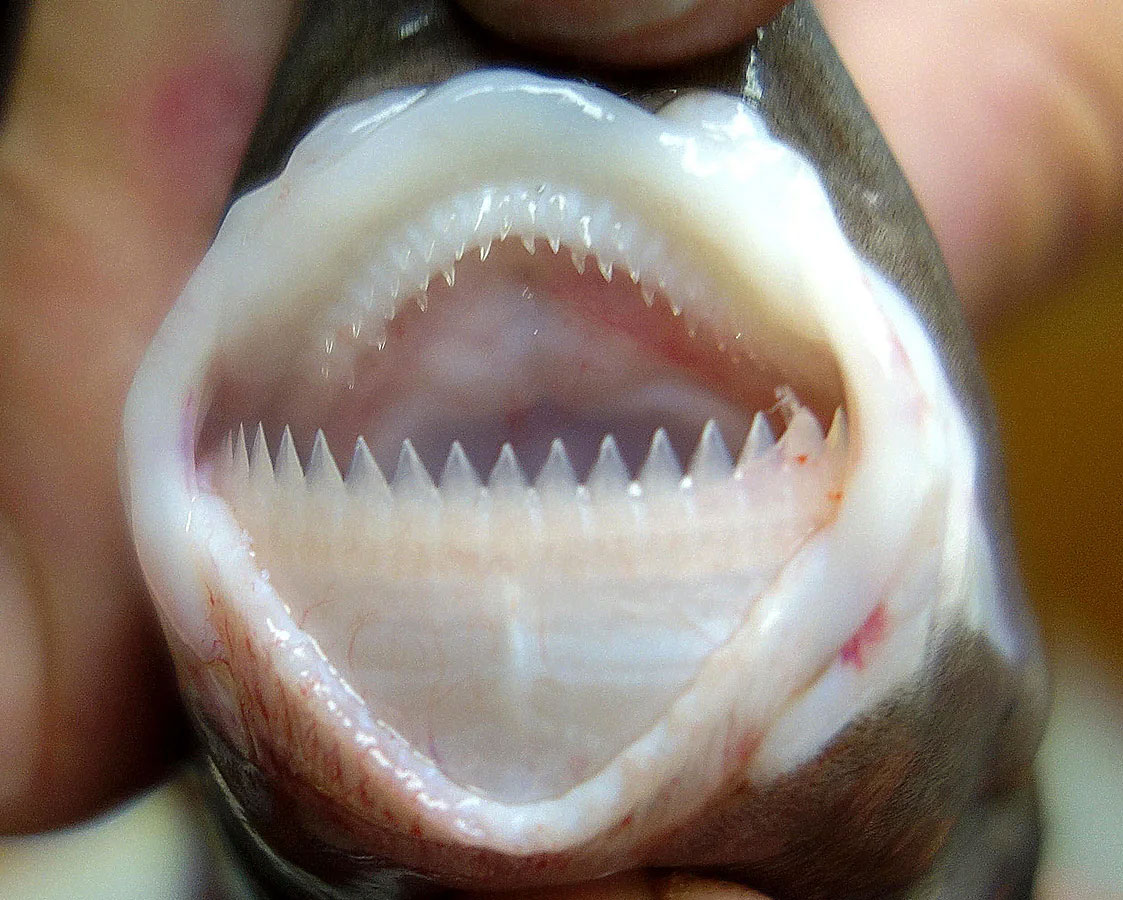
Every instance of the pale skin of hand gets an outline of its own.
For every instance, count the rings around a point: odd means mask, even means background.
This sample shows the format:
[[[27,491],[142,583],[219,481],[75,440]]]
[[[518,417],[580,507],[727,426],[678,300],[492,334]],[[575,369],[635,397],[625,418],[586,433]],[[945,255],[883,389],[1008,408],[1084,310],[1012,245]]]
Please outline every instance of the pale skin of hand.
[[[292,10],[287,0],[83,2],[48,0],[33,5],[0,139],[0,432],[4,440],[0,495],[0,832],[42,829],[81,819],[159,778],[188,744],[146,591],[133,558],[117,486],[116,452],[123,398],[142,351],[208,243],[283,46]],[[980,322],[1030,283],[1054,276],[1094,237],[1119,232],[1123,187],[1123,0],[1089,0],[1080,4],[1048,0],[821,0],[820,12],[932,221],[971,319]],[[524,23],[519,39],[627,63],[654,63],[687,57],[737,39],[775,12],[776,1],[707,0],[668,23],[664,2],[598,3],[587,0],[475,0],[467,5],[484,21]],[[584,888],[566,897],[749,897],[741,888],[681,881],[656,885],[638,877]]]

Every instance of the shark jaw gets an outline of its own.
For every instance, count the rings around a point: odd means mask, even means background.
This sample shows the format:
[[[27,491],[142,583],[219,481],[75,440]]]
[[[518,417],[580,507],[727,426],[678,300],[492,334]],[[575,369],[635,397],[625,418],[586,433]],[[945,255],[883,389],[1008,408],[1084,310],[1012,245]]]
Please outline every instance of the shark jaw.
[[[838,731],[916,675],[941,628],[973,623],[995,592],[985,540],[980,538],[971,439],[925,333],[905,302],[846,242],[815,174],[735,99],[686,96],[652,116],[601,90],[511,71],[469,74],[430,91],[394,93],[336,111],[299,144],[284,174],[235,203],[214,244],[147,353],[125,409],[124,478],[139,553],[195,712],[245,759],[303,793],[348,835],[348,848],[467,885],[477,869],[503,867],[511,885],[586,877],[659,860],[659,839],[747,782],[765,783],[811,759]]]

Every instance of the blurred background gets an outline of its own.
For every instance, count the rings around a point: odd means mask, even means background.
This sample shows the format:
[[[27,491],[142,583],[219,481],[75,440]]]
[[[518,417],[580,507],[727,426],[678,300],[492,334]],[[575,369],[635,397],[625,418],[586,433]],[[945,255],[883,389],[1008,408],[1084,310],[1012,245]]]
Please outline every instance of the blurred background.
[[[1123,604],[1119,603],[1123,574],[1123,249],[1117,242],[1094,253],[1078,269],[998,323],[984,336],[981,353],[994,393],[1009,462],[1010,490],[1025,578],[1040,619],[1052,663],[1055,691],[1054,714],[1039,763],[1049,832],[1042,872],[1041,900],[1123,899]],[[215,863],[192,781],[182,778],[86,826],[65,832],[0,842],[0,896],[6,900],[142,900],[225,896],[211,870]]]

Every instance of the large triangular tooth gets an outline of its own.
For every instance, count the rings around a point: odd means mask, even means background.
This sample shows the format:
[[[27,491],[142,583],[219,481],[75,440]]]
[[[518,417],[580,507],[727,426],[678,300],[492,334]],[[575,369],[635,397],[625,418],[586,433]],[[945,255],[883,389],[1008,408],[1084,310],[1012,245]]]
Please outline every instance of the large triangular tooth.
[[[570,501],[576,497],[579,484],[564,444],[560,438],[556,438],[552,441],[547,458],[536,479],[535,486],[539,494],[544,498]]]
[[[849,433],[849,428],[845,411],[840,405],[835,412],[825,440],[826,446],[833,451],[845,449],[848,445]]]
[[[303,487],[303,473],[290,428],[286,425],[283,432],[274,468],[275,480],[281,489],[294,493]]]
[[[478,475],[459,441],[453,441],[440,478],[440,491],[445,501],[470,502],[475,501],[482,486]]]
[[[240,424],[233,436],[231,467],[232,482],[236,485],[243,486],[248,484],[250,468],[245,435],[244,425]]]
[[[659,428],[654,434],[648,454],[639,472],[638,481],[645,495],[657,495],[671,492],[679,488],[683,475],[680,463],[664,428]]]
[[[560,232],[555,232],[547,236],[547,242],[552,252],[555,254],[559,252],[560,244],[561,243]]]
[[[501,448],[498,458],[489,475],[488,486],[491,493],[495,495],[508,495],[524,493],[528,485],[524,472],[510,443],[505,443]]]
[[[274,474],[263,426],[260,422],[254,436],[252,452],[249,461],[249,480],[256,490],[263,492],[270,490],[274,484]]]
[[[436,488],[424,464],[419,457],[411,441],[407,439],[402,443],[393,480],[390,486],[395,499],[399,501],[428,502],[436,499]]]
[[[391,498],[389,487],[382,473],[374,459],[364,438],[360,435],[357,440],[346,478],[345,484],[349,493],[358,498],[380,505],[389,503]]]
[[[318,430],[315,437],[307,469],[306,479],[310,489],[317,492],[342,494],[343,488],[343,480],[322,430]]]
[[[802,406],[797,406],[785,432],[778,442],[785,456],[802,463],[815,456],[822,450],[824,440],[821,426],[814,414]]]
[[[716,421],[711,419],[705,425],[689,465],[688,474],[694,486],[713,484],[729,479],[733,473],[733,463],[726,445]]]
[[[776,440],[771,426],[763,413],[758,411],[754,416],[743,446],[738,462],[738,470],[746,467],[753,461],[769,452],[775,446]]]
[[[602,440],[597,458],[587,478],[587,486],[590,493],[595,499],[611,499],[616,497],[623,498],[627,496],[631,483],[630,475],[621,455],[615,437],[610,434]]]

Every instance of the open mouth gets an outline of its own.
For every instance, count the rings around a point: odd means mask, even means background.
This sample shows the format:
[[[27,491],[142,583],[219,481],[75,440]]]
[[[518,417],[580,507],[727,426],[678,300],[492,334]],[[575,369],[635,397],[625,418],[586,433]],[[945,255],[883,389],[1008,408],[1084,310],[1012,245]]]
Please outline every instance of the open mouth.
[[[687,259],[669,260],[663,242],[607,206],[544,187],[481,191],[455,200],[402,230],[413,238],[384,241],[345,283],[345,302],[328,313],[345,321],[266,377],[220,380],[196,445],[202,483],[222,497],[253,539],[256,557],[294,617],[361,696],[458,783],[510,803],[557,797],[588,778],[641,735],[695,675],[704,658],[728,639],[751,605],[801,544],[832,517],[840,500],[848,450],[843,412],[836,411],[829,437],[743,325],[728,322],[730,306]],[[599,639],[580,637],[596,622]],[[823,400],[831,387],[806,390]]]
[[[809,166],[769,137],[741,102],[709,96],[680,99],[654,117],[598,90],[515,73],[468,75],[431,92],[387,96],[337,112],[300,144],[286,173],[239,203],[142,367],[127,413],[126,465],[138,546],[195,701],[240,752],[313,785],[317,793],[380,828],[516,855],[569,853],[609,834],[579,871],[604,871],[605,859],[697,814],[734,780],[774,773],[809,756],[860,708],[867,708],[921,663],[934,609],[960,576],[947,570],[948,522],[971,482],[970,444],[925,336],[902,300],[851,251]]]

